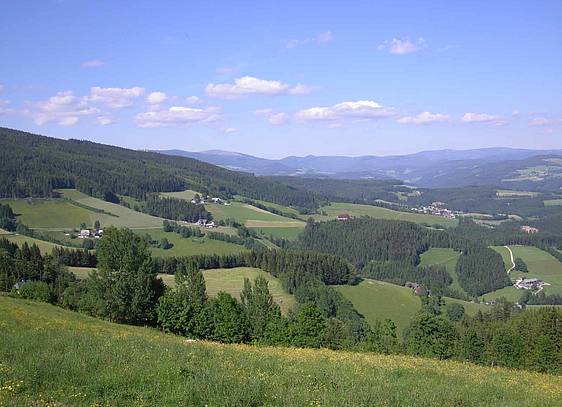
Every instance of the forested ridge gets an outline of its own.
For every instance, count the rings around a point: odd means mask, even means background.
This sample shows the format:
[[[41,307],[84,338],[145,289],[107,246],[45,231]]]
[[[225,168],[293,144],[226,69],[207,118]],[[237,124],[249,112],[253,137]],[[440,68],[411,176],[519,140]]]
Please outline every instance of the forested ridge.
[[[254,199],[264,200],[295,207],[312,208],[317,207],[317,198],[315,194],[274,181],[264,179],[248,174],[230,171],[216,166],[185,157],[169,156],[152,152],[138,151],[86,141],[57,139],[0,127],[0,162],[0,197],[14,198],[21,197],[52,197],[56,188],[75,188],[89,195],[103,198],[108,192],[143,199],[150,193],[192,189],[207,194],[229,197],[238,194]]]
[[[299,243],[303,249],[334,254],[345,258],[361,270],[363,276],[401,284],[408,280],[419,283],[424,283],[443,292],[451,282],[438,270],[414,267],[420,263],[419,255],[431,247],[444,248],[451,248],[462,252],[457,265],[457,272],[459,276],[459,282],[468,295],[477,296],[510,285],[510,280],[505,272],[503,261],[500,255],[477,240],[470,240],[456,233],[455,229],[445,231],[429,229],[410,222],[367,218],[366,217],[344,221],[334,221],[318,223],[309,222],[300,238]]]

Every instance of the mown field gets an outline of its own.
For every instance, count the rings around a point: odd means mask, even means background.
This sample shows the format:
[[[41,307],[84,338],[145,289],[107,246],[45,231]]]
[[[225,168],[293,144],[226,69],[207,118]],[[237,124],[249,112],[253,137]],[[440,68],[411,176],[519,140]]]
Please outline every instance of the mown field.
[[[17,200],[1,200],[2,203],[9,204],[20,222],[32,228],[51,229],[57,229],[59,230],[77,228],[81,223],[92,224],[89,210],[76,206],[69,202],[58,199],[19,199]]]
[[[545,206],[562,206],[562,197],[561,199],[557,199],[545,200],[544,203]]]
[[[352,302],[356,310],[361,313],[371,325],[376,321],[383,321],[388,318],[394,321],[397,327],[398,334],[401,336],[404,329],[409,323],[411,319],[421,308],[421,301],[419,297],[415,295],[411,289],[380,281],[374,280],[366,279],[358,285],[354,286],[344,285],[334,287],[339,291],[348,299]],[[467,314],[472,315],[479,310],[485,311],[489,308],[484,305],[473,303],[446,297],[444,297],[445,304],[456,303],[463,305]]]
[[[164,192],[159,194],[160,196],[165,197],[180,199],[191,201],[197,193],[196,191],[190,190],[184,190],[186,191],[172,192]]]
[[[559,406],[562,401],[562,377],[479,366],[462,363],[408,357],[308,349],[274,348],[201,342],[187,342],[185,338],[162,333],[153,329],[113,324],[45,304],[0,297],[0,405],[15,406],[44,406],[48,405],[81,406],[125,406],[215,405],[246,406],[270,405],[289,406],[317,405],[456,406]]]
[[[456,264],[461,253],[447,248],[431,248],[420,255],[420,267],[431,265],[436,265],[445,266],[445,267],[453,281],[450,287],[462,293],[466,293],[460,285],[458,281],[458,276],[456,272]]]
[[[322,207],[318,210],[325,212],[326,215],[317,214],[312,216],[315,220],[320,221],[335,219],[339,214],[346,213],[355,217],[368,216],[375,218],[397,220],[403,220],[418,223],[426,223],[432,225],[439,225],[443,227],[453,227],[458,225],[458,219],[449,219],[442,217],[432,215],[420,214],[396,211],[389,209],[375,206],[345,203],[332,203],[331,205]]]
[[[165,250],[158,247],[151,247],[152,256],[158,257],[184,256],[204,254],[217,254],[219,255],[240,253],[248,250],[244,246],[217,240],[210,239],[206,237],[195,237],[183,238],[178,234],[174,232],[165,232],[161,229],[135,229],[134,232],[141,236],[148,234],[152,237],[152,239],[159,242],[165,237],[173,246],[169,249]]]
[[[522,277],[529,278],[538,278],[550,284],[550,286],[545,286],[543,291],[547,294],[562,294],[562,264],[558,260],[548,253],[535,247],[527,246],[509,246],[512,251],[515,258],[520,257],[528,265],[529,273],[522,273],[514,270],[510,274],[510,278],[514,281],[518,278]],[[517,302],[522,295],[523,291],[511,286],[483,295],[483,298],[487,301],[502,297],[504,297],[511,301]],[[511,267],[511,263],[509,253],[505,247],[499,246],[491,247],[502,255],[507,270]]]

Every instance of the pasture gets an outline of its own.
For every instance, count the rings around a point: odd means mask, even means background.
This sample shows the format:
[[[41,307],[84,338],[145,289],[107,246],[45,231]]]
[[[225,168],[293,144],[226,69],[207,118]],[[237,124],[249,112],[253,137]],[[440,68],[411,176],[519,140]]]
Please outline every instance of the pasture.
[[[188,256],[192,255],[215,254],[221,255],[226,254],[233,254],[248,251],[245,247],[240,245],[212,239],[205,237],[195,237],[183,238],[178,234],[174,232],[165,232],[161,229],[135,229],[134,232],[141,236],[150,235],[153,240],[160,242],[162,238],[166,238],[174,246],[167,250],[156,247],[151,247],[151,252],[154,257]]]
[[[20,222],[31,228],[64,230],[72,229],[78,227],[81,223],[92,224],[91,216],[91,212],[86,209],[74,205],[70,202],[59,199],[20,199],[16,200],[2,200],[1,202],[5,204],[9,204]]]
[[[527,278],[538,278],[552,285],[546,286],[544,288],[545,294],[558,294],[562,295],[562,264],[558,260],[548,253],[535,247],[527,246],[509,246],[512,251],[515,258],[520,257],[528,265],[529,273],[522,273],[514,270],[510,274],[510,278],[514,281],[518,278],[522,277]],[[512,286],[509,286],[484,295],[483,298],[488,301],[497,298],[504,297],[511,301],[517,302],[522,295],[523,291]],[[507,271],[511,266],[511,262],[508,250],[501,246],[491,247],[502,255]]]
[[[155,329],[115,324],[46,304],[0,296],[0,327],[2,334],[0,345],[0,405],[19,406],[99,406],[244,405],[272,405],[295,406],[311,405],[460,406],[559,406],[562,400],[562,378],[558,376],[405,356],[309,349],[262,347],[247,345],[228,345],[206,342],[187,342],[185,337],[165,334]]]
[[[543,202],[545,206],[562,206],[562,198],[558,199],[554,199],[546,200]]]
[[[352,302],[357,311],[361,313],[371,325],[377,320],[382,321],[388,318],[394,321],[397,327],[397,332],[400,337],[412,318],[421,308],[421,301],[419,297],[415,295],[411,289],[385,282],[370,279],[366,279],[356,286],[343,285],[334,287]],[[445,304],[456,303],[463,305],[467,314],[472,315],[479,310],[485,311],[488,306],[445,297],[443,297]]]
[[[163,219],[161,218],[138,212],[120,205],[104,201],[87,195],[77,190],[65,189],[57,190],[63,197],[95,210],[88,211],[89,217],[88,225],[92,225],[98,219],[103,227],[111,226],[120,227],[126,227],[131,229],[152,228],[161,228]],[[95,211],[104,211],[105,213]]]
[[[184,190],[186,191],[172,192],[163,192],[159,194],[162,197],[181,199],[191,201],[198,192],[191,190]]]
[[[272,236],[275,238],[281,238],[289,240],[296,240],[301,233],[303,232],[304,228],[302,227],[254,227],[250,229],[257,231],[256,232],[260,235],[267,236]]]
[[[19,245],[20,247],[25,241],[30,246],[34,244],[38,246],[40,250],[43,255],[51,253],[54,247],[61,247],[61,246],[50,242],[37,239],[23,235],[16,234],[10,233],[0,233],[0,238],[6,238],[10,241]]]
[[[345,203],[332,203],[332,205],[321,207],[318,212],[324,212],[326,215],[317,214],[312,216],[315,220],[320,221],[333,220],[340,214],[346,213],[355,217],[368,216],[374,218],[396,220],[401,220],[432,225],[439,225],[443,227],[455,227],[458,223],[458,219],[450,219],[438,216],[397,211],[380,207],[368,205]]]

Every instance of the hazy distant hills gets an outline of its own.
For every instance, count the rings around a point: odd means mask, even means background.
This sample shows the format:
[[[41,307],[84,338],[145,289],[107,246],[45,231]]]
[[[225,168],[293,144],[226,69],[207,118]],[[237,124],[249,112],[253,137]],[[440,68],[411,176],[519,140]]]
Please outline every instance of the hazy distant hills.
[[[559,190],[562,186],[562,150],[538,150],[503,148],[485,148],[468,150],[446,150],[426,151],[408,155],[347,157],[343,156],[312,156],[298,157],[292,156],[277,160],[267,159],[239,153],[216,150],[197,152],[190,152],[179,150],[160,151],[161,153],[189,157],[231,169],[253,173],[257,175],[282,176],[286,175],[345,179],[401,179],[408,183],[422,187],[447,187],[471,185],[495,185],[520,189],[547,190]]]

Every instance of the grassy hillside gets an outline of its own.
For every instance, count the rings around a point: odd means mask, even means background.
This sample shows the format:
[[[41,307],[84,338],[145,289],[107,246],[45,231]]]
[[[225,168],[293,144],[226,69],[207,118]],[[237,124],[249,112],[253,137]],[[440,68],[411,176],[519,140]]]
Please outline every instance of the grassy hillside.
[[[529,273],[524,273],[513,271],[510,274],[510,278],[514,281],[518,278],[522,277],[529,278],[538,278],[550,284],[550,286],[545,286],[543,291],[547,294],[562,294],[562,264],[558,260],[548,253],[535,247],[525,246],[509,246],[512,251],[515,258],[520,257],[528,265]],[[521,296],[523,291],[511,286],[483,295],[484,300],[491,300],[497,298],[504,297],[512,301],[518,301]],[[500,246],[491,247],[502,255],[507,270],[511,267],[511,263],[508,250],[504,247]]]
[[[464,289],[459,285],[458,276],[456,272],[456,264],[461,253],[447,248],[431,248],[420,255],[420,267],[431,265],[441,265],[446,267],[446,269],[453,280],[450,288],[454,289],[462,293],[465,293]]]
[[[165,232],[161,229],[138,229],[134,232],[142,236],[149,234],[155,241],[159,242],[165,237],[169,242],[173,244],[173,247],[167,250],[156,247],[151,247],[152,256],[159,257],[184,256],[204,254],[217,254],[219,255],[240,253],[248,250],[244,246],[217,240],[210,239],[206,237],[196,237],[182,238],[179,234],[172,232]]]
[[[0,328],[3,334],[0,343],[0,405],[66,405],[81,406],[104,405],[164,406],[177,405],[278,405],[291,406],[314,405],[378,405],[401,406],[407,405],[506,406],[557,406],[562,402],[562,378],[534,373],[476,366],[455,362],[420,359],[411,357],[301,349],[272,348],[199,342],[189,343],[185,338],[166,334],[151,329],[119,325],[88,317],[46,304],[0,297]]]
[[[401,335],[404,329],[409,323],[411,319],[421,307],[421,300],[410,289],[389,283],[367,279],[355,286],[337,286],[336,289],[352,302],[354,306],[366,319],[371,324],[377,320],[382,321],[388,318],[393,320],[397,326],[398,333]],[[482,305],[445,297],[444,300],[446,304],[455,302],[463,305],[467,314],[474,314],[480,309],[484,311],[487,307]]]
[[[2,203],[9,204],[20,222],[32,228],[51,229],[57,229],[59,230],[77,228],[81,223],[91,224],[91,212],[86,209],[76,206],[69,202],[58,199],[19,199],[17,200],[1,200]]]
[[[355,217],[368,216],[375,218],[397,220],[403,220],[418,223],[426,223],[432,225],[437,224],[444,227],[455,227],[458,223],[458,219],[449,219],[442,217],[431,215],[402,212],[375,206],[345,203],[333,203],[328,206],[321,207],[319,211],[323,211],[328,215],[313,215],[314,220],[331,220],[336,218],[338,214],[347,213]]]

